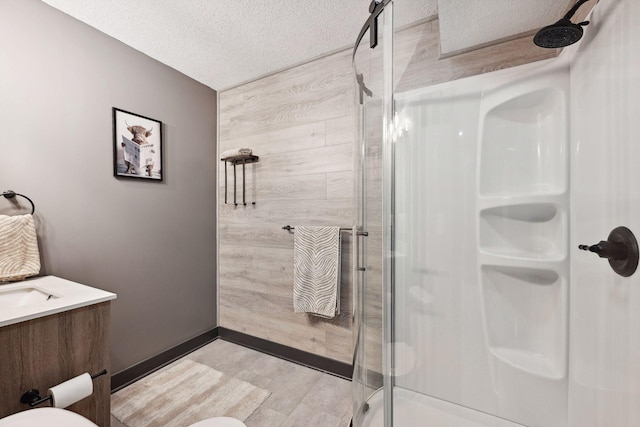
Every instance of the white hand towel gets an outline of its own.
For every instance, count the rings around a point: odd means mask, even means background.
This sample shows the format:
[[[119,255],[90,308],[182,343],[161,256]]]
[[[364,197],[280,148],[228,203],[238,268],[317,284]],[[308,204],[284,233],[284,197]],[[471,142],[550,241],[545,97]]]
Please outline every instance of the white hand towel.
[[[40,261],[34,220],[31,214],[11,216],[0,215],[0,282],[24,280],[27,277],[37,275],[40,270]]]
[[[225,151],[221,154],[221,158],[224,159],[231,157],[235,157],[239,156],[250,155],[252,154],[252,149],[248,148],[233,148],[235,149],[230,149]]]
[[[328,318],[334,317],[339,311],[340,256],[341,246],[340,227],[321,227],[295,226],[294,245],[294,281],[293,298],[294,312],[304,312]]]

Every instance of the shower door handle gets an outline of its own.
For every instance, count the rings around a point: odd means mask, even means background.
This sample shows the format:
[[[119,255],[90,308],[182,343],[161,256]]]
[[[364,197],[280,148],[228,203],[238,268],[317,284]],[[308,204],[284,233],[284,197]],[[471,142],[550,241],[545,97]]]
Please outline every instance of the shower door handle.
[[[358,251],[356,259],[356,270],[359,271],[366,271],[366,268],[364,267],[360,267],[358,262],[360,258],[359,255],[359,251]],[[368,236],[368,232],[364,231],[357,231],[356,234],[356,239],[359,237],[366,237]]]
[[[361,255],[360,246],[360,237],[364,237],[368,236],[368,232],[358,230],[353,233],[352,250],[352,256],[354,267],[352,277],[352,311],[354,322],[357,314],[357,297],[358,293],[359,273],[366,271],[366,268],[360,266]]]

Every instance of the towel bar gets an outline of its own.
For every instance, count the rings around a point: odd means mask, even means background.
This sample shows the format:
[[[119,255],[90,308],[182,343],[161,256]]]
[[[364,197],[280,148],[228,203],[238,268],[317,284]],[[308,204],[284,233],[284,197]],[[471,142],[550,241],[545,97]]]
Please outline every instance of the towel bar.
[[[295,229],[295,227],[291,227],[290,225],[286,225],[281,228],[284,230],[291,231]],[[345,227],[341,227],[340,230],[341,231],[352,232],[352,228]],[[357,234],[359,236],[368,236],[368,232],[358,231]]]

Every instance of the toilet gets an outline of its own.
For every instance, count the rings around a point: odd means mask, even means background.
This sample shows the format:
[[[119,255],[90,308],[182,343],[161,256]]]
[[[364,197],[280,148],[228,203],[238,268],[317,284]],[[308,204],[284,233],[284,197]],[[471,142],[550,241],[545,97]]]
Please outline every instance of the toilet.
[[[31,427],[45,425],[48,427],[97,427],[97,425],[85,418],[73,412],[63,409],[47,407],[29,410],[17,413],[4,418],[0,419],[0,427]],[[244,423],[236,419],[227,417],[215,417],[197,422],[188,427],[247,427]]]
[[[214,417],[197,422],[188,427],[247,427],[244,423],[236,419],[228,417]]]
[[[98,427],[94,423],[78,414],[67,410],[56,408],[47,407],[23,411],[4,418],[0,419],[0,427],[30,427],[37,426],[64,427]]]

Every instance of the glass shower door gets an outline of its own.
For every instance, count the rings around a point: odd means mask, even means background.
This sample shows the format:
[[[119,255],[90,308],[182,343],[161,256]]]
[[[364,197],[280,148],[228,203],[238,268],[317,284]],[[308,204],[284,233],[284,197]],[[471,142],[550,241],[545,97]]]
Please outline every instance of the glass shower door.
[[[509,52],[528,52],[534,42],[519,38],[471,52],[441,58],[438,44],[440,22],[433,17],[396,30],[393,50],[386,44],[392,40],[384,30],[391,21],[391,1],[382,2],[390,10],[379,18],[378,46],[371,50],[368,32],[356,49],[354,64],[359,88],[360,132],[357,148],[358,224],[368,236],[359,238],[357,281],[354,426],[397,426],[588,427],[640,425],[639,385],[640,320],[640,272],[630,277],[614,274],[609,262],[577,248],[605,238],[621,225],[640,233],[640,180],[637,115],[640,84],[637,74],[640,26],[627,24],[640,18],[640,3],[635,0],[599,0],[591,17],[582,42],[546,59],[503,56]],[[401,20],[408,2],[398,2],[394,14]]]
[[[385,260],[387,251],[383,242],[391,242],[384,234],[389,228],[386,223],[385,210],[389,208],[384,200],[390,200],[383,188],[383,175],[390,173],[384,169],[386,119],[389,115],[390,99],[389,82],[391,37],[391,4],[387,4],[385,9],[377,15],[377,23],[365,31],[359,45],[354,52],[354,65],[357,83],[356,94],[359,122],[355,151],[357,221],[360,233],[355,239],[354,268],[356,290],[354,294],[355,319],[354,386],[354,409],[353,426],[391,425],[391,378],[384,366],[392,366],[385,352],[389,347],[383,343],[391,341],[387,334],[392,328],[385,329],[384,319],[392,317],[386,314],[385,302],[391,299],[383,297],[386,291],[384,278],[388,270]],[[371,47],[371,33],[377,40],[377,46]],[[372,30],[377,24],[377,31]]]

